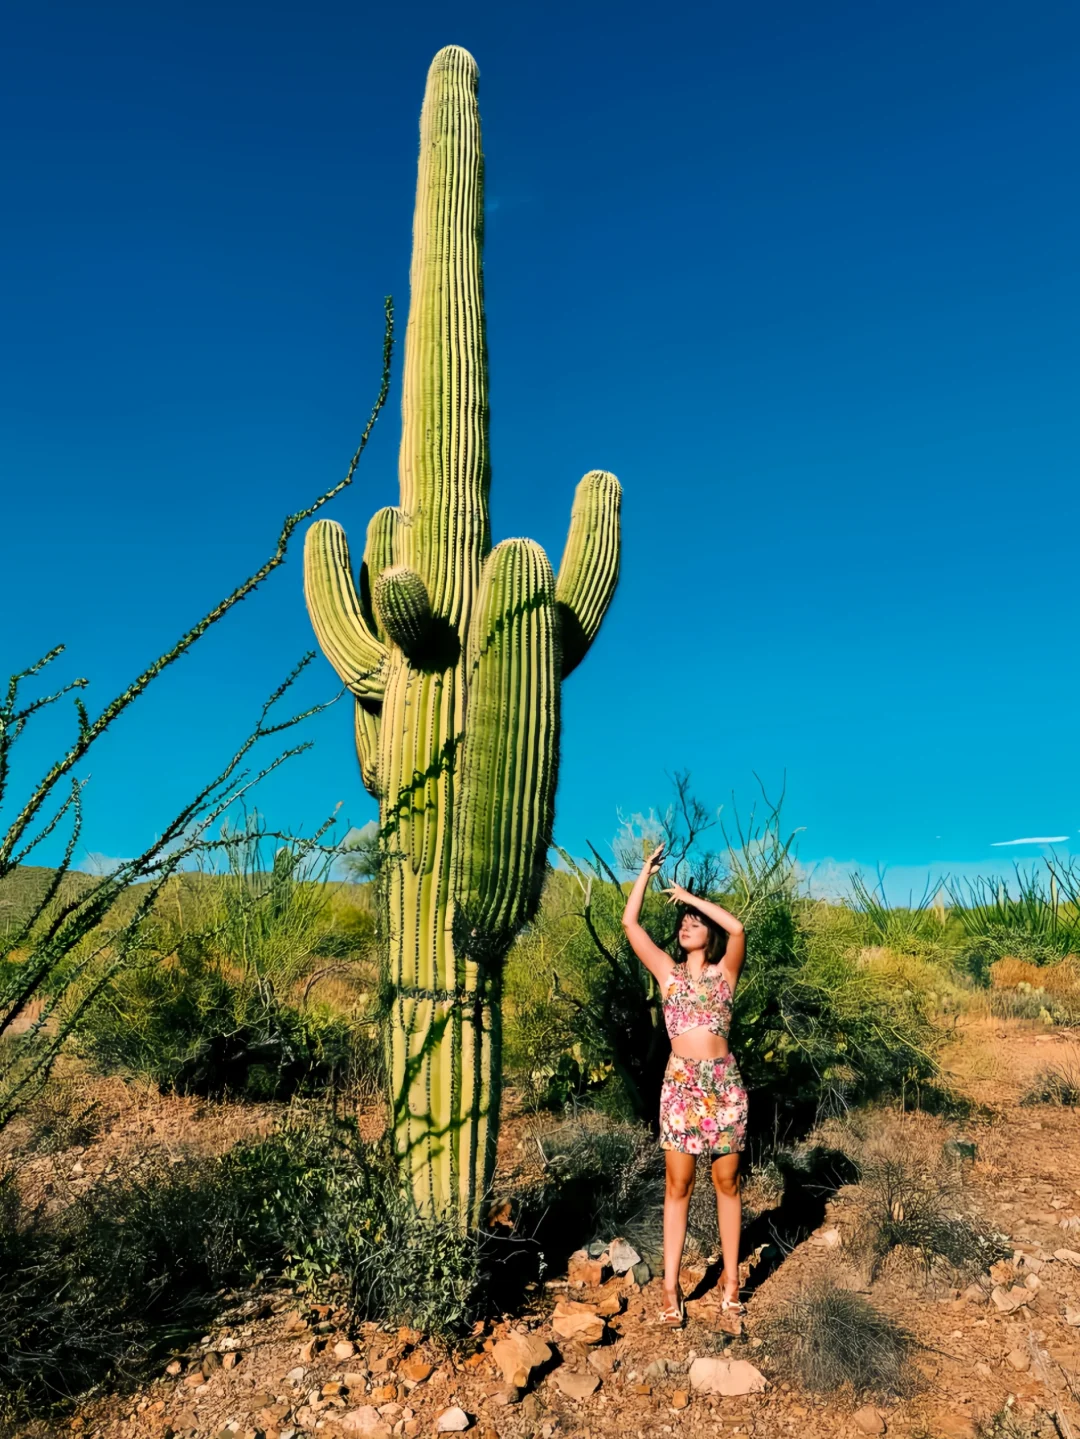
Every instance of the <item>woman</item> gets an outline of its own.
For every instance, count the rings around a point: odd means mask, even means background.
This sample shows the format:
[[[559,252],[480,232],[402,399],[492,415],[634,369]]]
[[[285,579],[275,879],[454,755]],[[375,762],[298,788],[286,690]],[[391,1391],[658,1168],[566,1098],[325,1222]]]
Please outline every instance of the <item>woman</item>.
[[[738,1268],[741,1215],[739,1156],[745,1144],[747,1096],[728,1045],[733,997],[745,956],[744,925],[723,908],[673,883],[665,892],[671,901],[685,906],[678,933],[678,961],[656,945],[639,922],[642,903],[650,880],[659,870],[664,857],[662,844],[646,861],[629,894],[622,921],[632,950],[658,981],[672,1050],[661,1091],[660,1112],[661,1147],[666,1151],[663,1306],[658,1321],[677,1328],[686,1320],[679,1276],[698,1154],[711,1154],[723,1261],[722,1308],[740,1310]]]

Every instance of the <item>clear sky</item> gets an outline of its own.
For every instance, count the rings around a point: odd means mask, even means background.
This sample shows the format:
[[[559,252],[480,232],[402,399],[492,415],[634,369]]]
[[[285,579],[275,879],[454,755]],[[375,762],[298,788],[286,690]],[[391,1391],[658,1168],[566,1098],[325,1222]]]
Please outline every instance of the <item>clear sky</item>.
[[[495,535],[532,534],[559,560],[574,483],[589,468],[613,469],[625,486],[624,576],[599,642],[567,685],[556,837],[573,851],[614,834],[618,815],[665,802],[668,771],[687,767],[710,802],[752,798],[755,771],[774,792],[787,774],[787,811],[807,860],[989,869],[1039,848],[995,843],[1080,832],[1076,564],[1080,354],[1079,7],[977,0],[642,4],[619,0],[534,5],[252,0],[38,0],[8,10],[0,68],[4,171],[0,375],[4,674],[64,640],[63,675],[88,674],[99,705],[270,552],[280,521],[343,472],[377,385],[383,294],[394,293],[404,327],[419,106],[429,57],[446,42],[467,45],[480,63],[489,209],[486,256]],[[89,767],[87,848],[120,857],[140,846],[245,733],[261,699],[313,642],[302,602],[300,545],[288,564],[125,716]],[[260,804],[275,825],[311,828],[336,802],[355,825],[375,812],[359,783],[345,702],[310,724],[315,747],[267,786]],[[331,510],[358,543],[371,510],[396,499],[397,386],[355,485]],[[337,682],[320,656],[303,697],[328,698]],[[24,760],[43,759],[60,730],[46,724]]]

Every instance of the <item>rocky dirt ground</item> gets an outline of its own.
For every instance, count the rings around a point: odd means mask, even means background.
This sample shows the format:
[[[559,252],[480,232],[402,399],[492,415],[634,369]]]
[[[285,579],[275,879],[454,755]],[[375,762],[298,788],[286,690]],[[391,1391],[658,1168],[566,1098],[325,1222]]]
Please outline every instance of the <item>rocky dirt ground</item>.
[[[976,1145],[974,1161],[964,1165],[965,1206],[1007,1237],[1013,1254],[974,1283],[950,1284],[898,1258],[868,1285],[852,1250],[860,1199],[853,1188],[832,1195],[822,1223],[752,1288],[744,1324],[722,1324],[715,1293],[716,1269],[686,1269],[683,1286],[692,1294],[686,1328],[670,1332],[649,1326],[658,1306],[658,1285],[580,1265],[535,1291],[532,1311],[482,1326],[456,1354],[441,1350],[417,1332],[365,1326],[347,1333],[342,1314],[305,1306],[285,1291],[243,1298],[212,1333],[140,1388],[87,1401],[72,1418],[27,1430],[27,1439],[74,1433],[84,1439],[303,1439],[307,1435],[409,1436],[466,1430],[487,1439],[579,1439],[673,1435],[838,1436],[885,1433],[916,1439],[975,1439],[1004,1410],[1027,1426],[1012,1432],[1072,1439],[1080,1430],[1080,1119],[1071,1108],[1019,1104],[1035,1072],[1064,1058],[1080,1065],[1080,1035],[976,1018],[960,1026],[945,1059],[952,1084],[979,1106],[962,1124],[909,1116],[898,1123],[931,1127]],[[766,1315],[809,1276],[828,1271],[863,1293],[916,1336],[916,1385],[908,1398],[866,1403],[866,1396],[809,1394],[780,1379],[778,1359],[758,1332]],[[102,1174],[154,1143],[217,1149],[268,1123],[270,1115],[132,1094],[112,1088],[112,1117],[103,1138],[40,1162],[65,1174]],[[507,1167],[521,1168],[532,1121],[520,1116],[507,1125],[503,1141]]]

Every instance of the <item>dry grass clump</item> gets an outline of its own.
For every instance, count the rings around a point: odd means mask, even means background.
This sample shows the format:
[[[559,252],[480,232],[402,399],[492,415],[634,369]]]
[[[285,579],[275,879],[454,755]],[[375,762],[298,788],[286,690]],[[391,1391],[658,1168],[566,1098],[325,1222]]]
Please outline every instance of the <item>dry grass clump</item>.
[[[837,1284],[833,1278],[820,1278],[806,1284],[763,1322],[760,1332],[782,1375],[817,1393],[832,1393],[849,1384],[856,1393],[899,1395],[910,1391],[912,1383],[908,1362],[913,1343],[911,1335],[858,1294]]]
[[[903,1115],[877,1111],[851,1116],[830,1138],[858,1166],[861,1215],[852,1246],[872,1281],[887,1258],[899,1249],[927,1273],[942,1265],[961,1276],[974,1276],[1012,1252],[1005,1238],[981,1226],[964,1207],[963,1172],[954,1146],[948,1147],[948,1127],[924,1115]]]
[[[1021,1101],[1024,1105],[1051,1104],[1066,1106],[1080,1106],[1080,1063],[1073,1059],[1065,1059],[1041,1069],[1036,1075]]]
[[[1039,965],[1017,958],[1005,957],[991,964],[989,972],[991,987],[999,989],[1013,989],[1024,983],[1033,988],[1041,988],[1054,997],[1080,999],[1080,956],[1069,956],[1055,963]]]

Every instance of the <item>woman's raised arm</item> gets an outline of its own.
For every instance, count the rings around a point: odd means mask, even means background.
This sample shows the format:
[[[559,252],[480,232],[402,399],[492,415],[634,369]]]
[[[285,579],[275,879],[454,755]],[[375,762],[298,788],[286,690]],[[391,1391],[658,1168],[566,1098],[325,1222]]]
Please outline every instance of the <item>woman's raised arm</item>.
[[[652,940],[640,922],[640,914],[645,894],[651,879],[660,870],[665,847],[661,844],[645,862],[630,891],[622,919],[623,928],[633,952],[655,977],[663,990],[675,966],[672,957]]]

